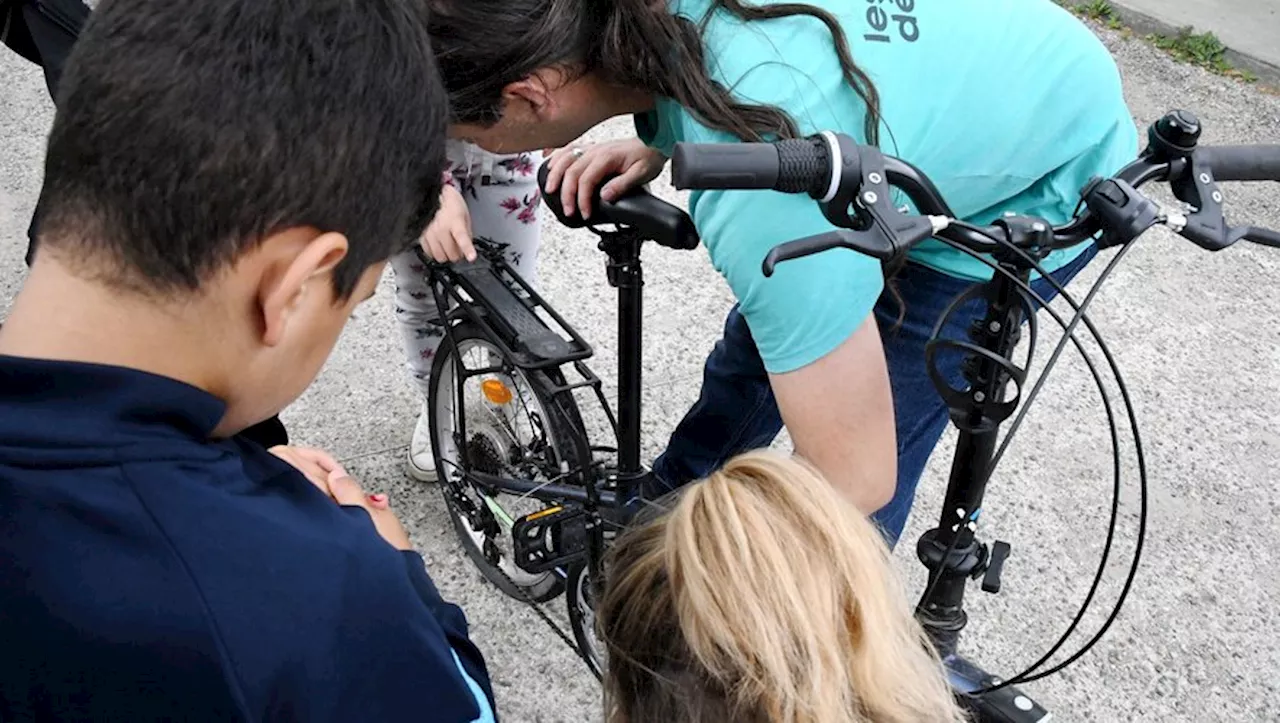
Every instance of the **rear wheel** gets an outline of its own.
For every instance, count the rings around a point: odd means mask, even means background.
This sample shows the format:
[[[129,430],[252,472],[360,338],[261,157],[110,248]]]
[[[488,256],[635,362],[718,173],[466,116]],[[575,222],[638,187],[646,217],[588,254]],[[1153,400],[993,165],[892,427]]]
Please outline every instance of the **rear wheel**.
[[[511,528],[519,518],[552,505],[530,496],[503,492],[490,495],[466,480],[462,449],[470,470],[498,477],[549,482],[568,470],[586,468],[585,445],[579,437],[581,419],[571,394],[552,395],[551,388],[564,382],[558,370],[522,370],[515,367],[481,329],[466,322],[452,328],[453,343],[447,335],[438,350],[433,364],[428,401],[429,425],[441,487],[460,545],[485,578],[509,596],[524,601],[545,602],[564,591],[564,571],[558,570],[528,574],[514,563]],[[461,404],[464,420],[460,425],[456,412]],[[465,378],[460,395],[458,376]]]

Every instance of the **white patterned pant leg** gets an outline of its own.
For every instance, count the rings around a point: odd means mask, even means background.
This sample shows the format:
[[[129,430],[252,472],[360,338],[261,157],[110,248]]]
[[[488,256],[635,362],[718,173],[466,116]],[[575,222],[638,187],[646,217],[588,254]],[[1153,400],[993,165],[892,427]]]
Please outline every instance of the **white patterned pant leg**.
[[[540,231],[537,212],[540,199],[535,173],[542,159],[539,152],[497,157],[472,146],[450,141],[449,159],[453,185],[461,191],[470,212],[473,236],[506,244],[505,258],[523,278],[536,288],[537,282],[536,264],[540,241]],[[425,276],[425,267],[411,248],[391,258],[395,279],[395,314],[402,337],[409,371],[425,401],[428,392],[432,361],[443,336],[443,329],[432,323],[441,316]]]

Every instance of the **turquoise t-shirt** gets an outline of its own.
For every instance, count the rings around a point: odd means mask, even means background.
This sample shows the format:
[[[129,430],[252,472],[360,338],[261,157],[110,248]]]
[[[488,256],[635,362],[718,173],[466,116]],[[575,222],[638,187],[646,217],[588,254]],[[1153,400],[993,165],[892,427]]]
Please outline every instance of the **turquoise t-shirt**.
[[[1107,49],[1077,18],[1048,0],[810,0],[839,18],[858,66],[870,76],[879,92],[882,116],[880,148],[923,169],[960,218],[985,225],[1009,210],[1065,223],[1079,202],[1079,192],[1092,175],[1111,174],[1136,156],[1137,130],[1122,97],[1119,73]],[[780,374],[806,366],[834,350],[867,319],[884,286],[880,262],[854,252],[836,250],[780,265],[772,279],[763,277],[760,263],[775,244],[832,230],[812,198],[769,191],[697,191],[691,195],[690,212],[713,262],[736,294],[768,371]],[[713,77],[744,101],[774,104],[791,113],[803,135],[832,129],[864,141],[865,105],[845,82],[830,34],[822,23],[805,15],[745,23],[706,0],[668,0],[671,11],[699,23],[710,12],[705,34],[706,66]],[[669,155],[676,142],[734,142],[732,135],[709,129],[672,100],[659,98],[655,110],[635,119],[641,139]],[[911,259],[950,275],[975,279],[990,278],[988,267],[932,239],[911,252]],[[1051,254],[1045,266],[1055,270],[1083,251],[1083,246]]]

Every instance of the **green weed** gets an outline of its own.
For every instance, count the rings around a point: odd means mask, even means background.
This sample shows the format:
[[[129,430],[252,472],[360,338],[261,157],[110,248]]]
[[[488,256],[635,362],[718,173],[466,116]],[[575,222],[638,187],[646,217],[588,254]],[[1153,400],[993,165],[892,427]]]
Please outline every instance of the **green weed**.
[[[1116,27],[1120,25],[1119,19],[1116,15],[1113,6],[1106,0],[1089,0],[1088,2],[1077,5],[1074,9],[1078,14],[1086,18],[1098,21],[1108,21]]]
[[[1196,32],[1192,27],[1184,27],[1172,36],[1160,34],[1148,35],[1146,39],[1178,60],[1204,68],[1216,73],[1253,84],[1259,80],[1255,74],[1247,70],[1235,68],[1225,57],[1227,48],[1213,32]],[[1119,14],[1108,0],[1089,0],[1082,2],[1075,0],[1053,0],[1058,4],[1080,17],[1104,25],[1110,29],[1119,32],[1126,40],[1133,38],[1133,30],[1125,25]]]
[[[1157,34],[1150,36],[1150,40],[1157,46],[1179,60],[1221,73],[1225,73],[1232,69],[1224,56],[1227,48],[1213,32],[1195,33],[1191,27],[1184,27],[1173,36]]]

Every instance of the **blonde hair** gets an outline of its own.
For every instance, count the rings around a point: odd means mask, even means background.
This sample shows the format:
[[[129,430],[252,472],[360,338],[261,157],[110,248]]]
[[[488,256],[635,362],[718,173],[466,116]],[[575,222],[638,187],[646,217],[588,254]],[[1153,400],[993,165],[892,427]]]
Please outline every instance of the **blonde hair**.
[[[950,723],[964,720],[946,685],[940,661],[913,617],[887,548],[876,528],[808,465],[798,460],[763,451],[736,457],[708,479],[687,486],[671,509],[647,521],[641,518],[615,542],[605,566],[605,585],[597,610],[599,633],[609,652],[605,684],[606,719],[611,723]]]

